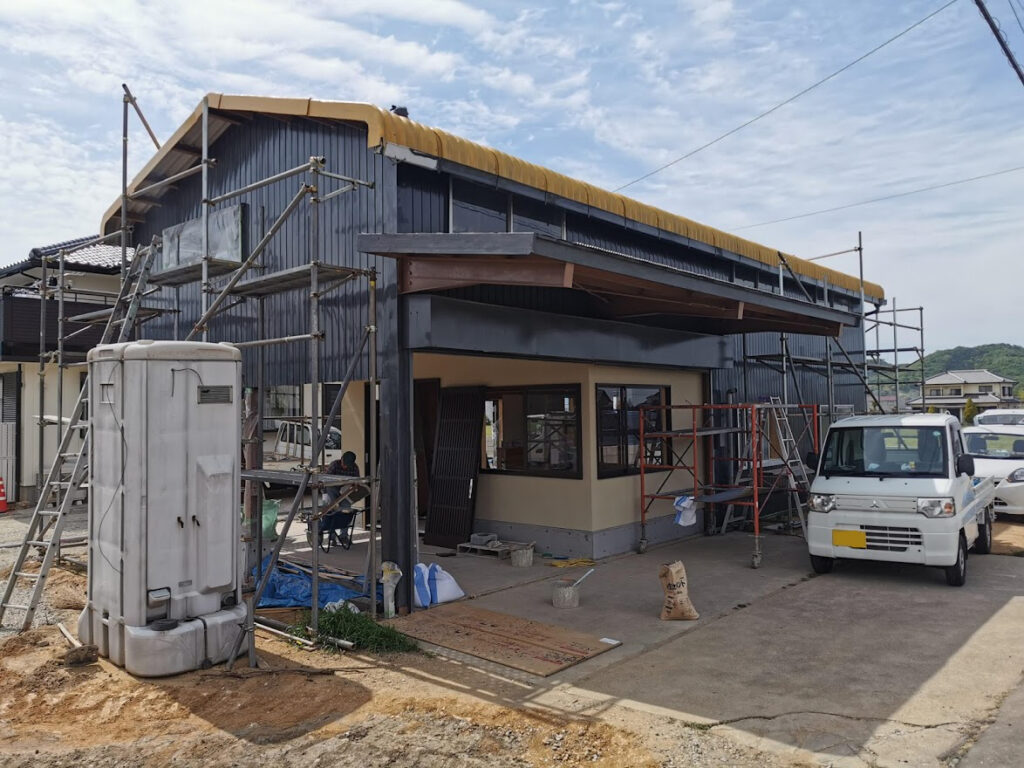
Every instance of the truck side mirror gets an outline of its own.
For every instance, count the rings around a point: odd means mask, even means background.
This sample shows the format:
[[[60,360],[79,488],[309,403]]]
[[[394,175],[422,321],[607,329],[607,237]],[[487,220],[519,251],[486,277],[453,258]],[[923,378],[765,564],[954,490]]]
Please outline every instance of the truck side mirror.
[[[816,470],[819,462],[820,455],[813,451],[809,451],[805,457],[805,464],[812,469]]]
[[[975,473],[975,464],[973,456],[967,454],[963,454],[957,457],[956,466],[956,471],[957,475],[966,474],[972,477]]]

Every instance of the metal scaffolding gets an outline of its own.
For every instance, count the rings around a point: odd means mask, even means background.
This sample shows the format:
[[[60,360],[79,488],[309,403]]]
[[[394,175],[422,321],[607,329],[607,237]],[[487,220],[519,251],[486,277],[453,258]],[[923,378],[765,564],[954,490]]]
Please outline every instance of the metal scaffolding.
[[[247,465],[242,473],[247,547],[245,596],[248,617],[239,631],[229,665],[233,662],[247,637],[250,664],[255,666],[255,610],[278,560],[284,542],[308,492],[312,502],[305,516],[318,531],[322,514],[319,496],[332,488],[343,497],[366,495],[370,535],[363,586],[369,597],[371,617],[378,616],[377,575],[380,566],[376,538],[379,503],[378,439],[376,413],[369,421],[369,467],[362,478],[325,474],[323,460],[330,425],[339,417],[342,401],[364,353],[370,383],[378,384],[377,273],[375,268],[352,268],[325,263],[320,256],[319,205],[362,186],[372,188],[374,183],[328,171],[323,157],[312,157],[302,165],[211,198],[210,171],[216,164],[210,153],[209,104],[203,100],[201,157],[199,164],[135,191],[128,190],[129,109],[133,108],[156,147],[160,146],[131,91],[123,84],[121,219],[118,231],[69,248],[42,260],[42,277],[38,284],[40,303],[39,385],[40,389],[40,477],[45,476],[46,458],[42,431],[49,425],[43,415],[46,363],[56,361],[61,370],[84,361],[67,362],[64,343],[93,324],[123,324],[137,331],[142,320],[176,310],[142,306],[126,318],[111,318],[118,296],[99,297],[114,303],[94,312],[68,317],[64,311],[66,256],[92,245],[111,242],[121,244],[121,294],[131,280],[129,246],[133,235],[128,202],[145,198],[148,193],[201,172],[202,249],[200,261],[148,275],[149,285],[140,298],[167,287],[199,282],[202,311],[185,338],[209,340],[211,324],[230,308],[247,301],[257,302],[258,337],[229,343],[256,354],[256,398],[246,396],[246,418],[256,428],[247,430],[245,442]],[[263,470],[262,412],[266,346],[295,343],[308,343],[309,379],[311,386],[311,457],[296,473]],[[209,217],[216,205],[299,176],[303,177],[293,198],[241,263],[216,259],[210,248]],[[367,287],[367,321],[328,414],[320,414],[321,360],[327,331],[323,325],[321,301],[325,295],[354,280],[364,280]],[[253,277],[249,274],[287,220],[304,204],[308,205],[310,250],[306,264]],[[265,334],[264,301],[269,295],[298,290],[308,291],[308,333],[270,338]],[[265,481],[296,488],[284,525],[268,558],[263,557],[261,498]],[[318,628],[320,569],[317,545],[311,547],[311,630]],[[48,302],[57,300],[58,343],[55,350],[46,349]],[[58,377],[57,426],[63,439],[62,377]],[[164,248],[159,236],[145,247],[150,262]],[[59,276],[54,286],[48,273],[55,262]],[[336,188],[323,193],[328,179]],[[223,285],[213,282],[223,276]]]
[[[851,404],[837,403],[837,374],[853,375],[867,398],[869,411],[886,412],[885,398],[894,397],[889,411],[900,413],[900,386],[912,383],[919,388],[924,410],[926,403],[924,356],[924,307],[897,307],[894,297],[884,309],[885,302],[877,302],[869,310],[864,281],[862,233],[858,232],[858,241],[856,247],[815,257],[808,260],[815,261],[846,254],[857,253],[860,290],[860,324],[864,334],[863,352],[849,352],[838,338],[824,337],[822,353],[815,355],[793,355],[790,349],[788,334],[780,334],[780,352],[773,354],[747,355],[745,335],[743,353],[744,379],[748,361],[760,363],[779,373],[782,378],[780,391],[784,403],[799,402],[804,402],[797,371],[803,370],[823,376],[826,380],[827,402],[821,410],[822,416],[827,417],[824,427],[836,418],[851,414],[855,407]],[[795,273],[783,254],[779,253],[779,284],[781,292],[787,272],[809,302],[815,301],[804,284],[806,280]],[[913,335],[913,342],[907,342],[907,334]],[[827,285],[823,291],[827,302]]]

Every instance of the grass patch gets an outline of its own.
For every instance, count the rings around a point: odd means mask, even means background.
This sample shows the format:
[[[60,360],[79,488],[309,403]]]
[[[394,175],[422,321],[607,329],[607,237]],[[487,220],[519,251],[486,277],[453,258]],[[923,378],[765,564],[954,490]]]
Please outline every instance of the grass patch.
[[[389,625],[378,623],[365,614],[342,609],[337,611],[320,611],[319,616],[319,635],[352,642],[356,650],[378,653],[414,652],[420,650],[415,642]],[[310,615],[307,611],[303,613],[301,622],[289,630],[300,636],[312,639],[307,628]],[[334,646],[327,645],[328,650]]]

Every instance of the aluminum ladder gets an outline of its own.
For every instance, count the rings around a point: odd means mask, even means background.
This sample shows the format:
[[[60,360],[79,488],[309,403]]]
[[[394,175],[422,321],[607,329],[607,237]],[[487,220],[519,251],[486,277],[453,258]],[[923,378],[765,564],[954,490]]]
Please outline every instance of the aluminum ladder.
[[[58,555],[66,515],[86,488],[90,447],[89,423],[87,418],[88,384],[87,379],[80,393],[33,512],[29,525],[0,601],[0,626],[10,608],[24,612],[21,631],[29,630],[44,590],[48,573]],[[154,291],[146,288],[156,251],[156,247],[144,247],[136,250],[116,300],[111,307],[100,343],[122,342],[126,340],[135,322],[143,297]],[[18,581],[32,583],[32,592],[27,604],[11,603]],[[38,571],[26,571],[25,566],[32,549],[37,549],[43,555]],[[79,431],[82,435],[81,446],[76,450],[70,449],[75,436]]]
[[[779,443],[779,452],[784,465],[789,495],[797,512],[802,534],[806,540],[806,506],[810,491],[810,482],[804,462],[800,455],[799,445],[793,434],[786,405],[776,395],[769,399],[769,410]]]

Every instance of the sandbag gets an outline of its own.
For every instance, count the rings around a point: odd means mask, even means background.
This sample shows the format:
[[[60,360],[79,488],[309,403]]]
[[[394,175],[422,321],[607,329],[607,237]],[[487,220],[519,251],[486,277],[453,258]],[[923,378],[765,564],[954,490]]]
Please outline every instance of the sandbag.
[[[422,563],[417,563],[414,569],[414,605],[418,608],[427,608],[431,603],[431,596],[430,589],[428,585],[428,567]]]
[[[660,616],[661,620],[697,620],[699,616],[688,595],[688,585],[685,567],[681,560],[670,564],[663,564],[659,570],[659,577],[664,593],[664,602]]]
[[[465,593],[459,586],[452,575],[436,564],[431,564],[428,570],[428,582],[430,594],[430,601],[435,604],[453,601],[464,597]]]

